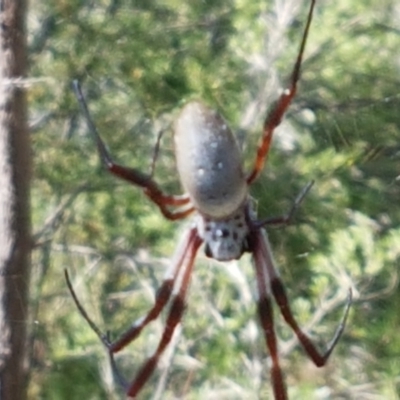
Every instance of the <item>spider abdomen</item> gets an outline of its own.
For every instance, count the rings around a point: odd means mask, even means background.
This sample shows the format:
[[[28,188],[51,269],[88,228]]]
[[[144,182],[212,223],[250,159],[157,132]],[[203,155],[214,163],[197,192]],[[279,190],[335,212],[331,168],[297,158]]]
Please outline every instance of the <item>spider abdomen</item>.
[[[195,208],[202,214],[216,219],[228,217],[241,207],[247,197],[247,184],[243,170],[240,151],[235,138],[227,124],[219,114],[199,102],[190,102],[182,110],[175,123],[175,146],[178,172],[183,186],[188,193]]]

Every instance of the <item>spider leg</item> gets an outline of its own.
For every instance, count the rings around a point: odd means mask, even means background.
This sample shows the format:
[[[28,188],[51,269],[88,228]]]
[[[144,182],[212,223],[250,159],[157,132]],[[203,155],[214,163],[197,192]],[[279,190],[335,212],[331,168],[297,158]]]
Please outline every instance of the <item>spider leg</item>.
[[[170,299],[174,286],[176,280],[179,274],[187,253],[190,252],[192,246],[197,237],[197,230],[193,227],[190,231],[185,233],[179,246],[178,246],[170,267],[160,287],[157,292],[155,302],[153,306],[144,317],[140,318],[117,340],[111,341],[108,334],[103,333],[89,316],[87,312],[80,302],[73,287],[67,270],[64,271],[66,282],[75,303],[80,313],[92,329],[97,335],[106,347],[113,353],[117,352],[122,349],[136,338],[141,332],[145,326],[158,317]]]
[[[144,317],[140,318],[118,339],[112,342],[108,347],[112,353],[116,353],[125,347],[136,338],[147,325],[158,317],[170,299],[177,281],[181,272],[182,266],[186,268],[188,254],[191,255],[194,253],[193,248],[199,240],[196,228],[191,228],[189,231],[185,233],[180,244],[178,245],[169,270],[168,270],[160,287],[157,292],[155,302],[153,306]]]
[[[202,239],[197,234],[195,230],[195,234],[192,238],[182,261],[183,265],[183,270],[178,278],[178,282],[175,286],[172,299],[171,304],[167,318],[165,328],[156,350],[152,356],[148,358],[141,368],[133,381],[129,387],[127,394],[130,398],[135,398],[149,378],[153,372],[161,356],[172,339],[175,329],[181,321],[185,306],[185,300],[190,281],[196,254],[199,247],[202,243]]]
[[[300,328],[292,313],[284,287],[276,269],[266,232],[262,229],[257,232],[258,240],[258,250],[262,255],[264,262],[267,277],[274,297],[286,322],[292,329],[308,355],[315,365],[319,367],[325,365],[328,359],[339,340],[344,330],[352,300],[352,292],[350,289],[342,319],[332,339],[325,352],[321,354],[314,344],[304,332]]]
[[[297,211],[305,197],[313,185],[315,181],[310,181],[301,191],[297,196],[290,209],[289,212],[283,215],[262,220],[263,221],[257,221],[253,224],[258,228],[260,228],[266,225],[288,225],[291,221],[294,215]]]
[[[89,130],[95,139],[100,157],[103,163],[110,172],[120,178],[142,188],[147,196],[157,205],[164,216],[170,220],[174,220],[183,218],[190,214],[194,209],[190,204],[189,196],[185,194],[177,196],[166,195],[152,178],[151,175],[145,174],[136,169],[125,167],[114,162],[111,157],[102,140],[92,119],[86,102],[79,83],[76,79],[73,83],[73,87],[81,108],[86,120]],[[170,211],[168,206],[187,206],[177,211]]]
[[[66,281],[68,288],[77,308],[82,316],[91,328],[97,335],[106,347],[108,347],[110,343],[108,335],[103,333],[89,316],[87,312],[83,306],[80,302],[77,296],[70,279],[67,269],[64,269],[64,273]]]
[[[263,249],[260,242],[263,238],[259,235],[260,230],[258,230],[252,238],[253,246],[253,262],[255,266],[258,294],[257,308],[260,322],[263,330],[264,336],[270,355],[272,361],[271,372],[271,381],[275,400],[286,400],[288,399],[286,387],[284,383],[283,374],[279,362],[279,354],[277,340],[274,326],[271,290],[269,284],[268,272],[266,267]]]
[[[289,88],[285,90],[274,105],[272,109],[268,114],[264,122],[262,140],[258,147],[255,163],[253,169],[247,178],[247,183],[250,184],[258,177],[264,165],[271,143],[273,132],[280,123],[283,116],[295,95],[297,88],[297,84],[299,79],[302,60],[306,42],[312,18],[313,11],[316,0],[311,0],[310,8],[299,51],[292,73]]]
[[[198,249],[202,243],[202,239],[198,236],[196,228],[192,228],[184,234],[180,244],[177,249],[170,267],[157,293],[154,305],[146,315],[135,322],[132,325],[121,337],[115,341],[111,341],[108,333],[104,334],[92,320],[80,302],[74,290],[67,271],[64,271],[68,287],[75,303],[80,313],[108,350],[114,375],[121,384],[131,393],[138,393],[142,387],[146,382],[156,366],[159,358],[170,341],[174,330],[180,321],[184,310],[184,301],[194,263],[194,259]],[[172,299],[165,330],[156,352],[142,367],[135,380],[130,386],[126,384],[118,370],[114,359],[113,354],[121,350],[134,340],[135,340],[145,326],[158,317],[169,301],[172,295]]]
[[[160,148],[161,142],[162,137],[165,131],[165,129],[161,129],[158,133],[156,143],[154,147],[151,165],[150,176],[153,176],[154,174],[156,164],[156,160],[157,160]]]

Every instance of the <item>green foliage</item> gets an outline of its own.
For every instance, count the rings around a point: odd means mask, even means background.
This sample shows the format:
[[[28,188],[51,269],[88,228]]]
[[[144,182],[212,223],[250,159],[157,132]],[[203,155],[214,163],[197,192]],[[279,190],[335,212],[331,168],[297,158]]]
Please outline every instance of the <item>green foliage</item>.
[[[250,168],[266,110],[291,72],[304,23],[307,5],[280,8],[271,1],[109,1],[62,1],[32,2],[29,19],[31,76],[38,80],[29,87],[35,169],[32,192],[33,218],[36,236],[32,290],[33,321],[30,395],[40,399],[120,398],[120,392],[111,381],[107,353],[77,312],[63,280],[63,268],[68,268],[81,301],[100,327],[116,336],[149,309],[181,230],[179,224],[166,221],[140,190],[112,178],[100,167],[96,147],[87,131],[71,88],[72,79],[81,80],[95,123],[117,162],[149,172],[158,133],[165,130],[156,164],[156,179],[171,194],[180,190],[173,157],[172,124],[178,108],[190,98],[200,98],[222,112],[243,143],[245,167]],[[293,340],[293,334],[275,313],[290,399],[318,398],[397,399],[400,395],[398,284],[400,245],[399,170],[399,37],[396,1],[342,1],[318,3],[310,33],[298,93],[274,139],[265,172],[251,189],[261,219],[285,213],[300,190],[311,180],[316,180],[290,227],[268,229],[272,247],[298,321],[323,344],[328,343],[340,319],[348,288],[353,288],[354,302],[345,334],[326,368],[316,370]],[[204,258],[200,250],[180,340],[144,389],[143,398],[155,398],[166,371],[169,377],[162,398],[202,399],[207,398],[245,399],[270,398],[267,352],[255,317],[254,274],[249,257],[223,265]],[[155,321],[117,360],[124,374],[131,379],[143,359],[154,351],[163,328],[163,321]]]

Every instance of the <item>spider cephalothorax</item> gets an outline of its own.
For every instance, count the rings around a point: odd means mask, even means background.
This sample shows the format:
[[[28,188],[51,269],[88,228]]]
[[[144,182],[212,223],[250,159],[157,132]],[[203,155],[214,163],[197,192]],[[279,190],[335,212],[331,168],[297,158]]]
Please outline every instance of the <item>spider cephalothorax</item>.
[[[232,215],[224,219],[214,219],[198,214],[195,218],[198,233],[204,242],[204,249],[206,255],[219,261],[227,261],[240,258],[243,253],[249,250],[248,237],[250,230],[248,220],[250,211],[249,209],[250,205],[247,201]]]

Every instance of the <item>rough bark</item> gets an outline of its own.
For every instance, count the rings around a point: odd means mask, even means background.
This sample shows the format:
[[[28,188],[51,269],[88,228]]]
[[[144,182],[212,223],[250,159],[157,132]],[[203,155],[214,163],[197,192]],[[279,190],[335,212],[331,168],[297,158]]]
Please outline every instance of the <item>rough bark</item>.
[[[26,339],[30,251],[30,227],[29,186],[31,166],[31,160],[27,119],[26,95],[23,86],[23,78],[27,75],[25,17],[27,5],[26,0],[0,0],[0,400],[26,400]]]

